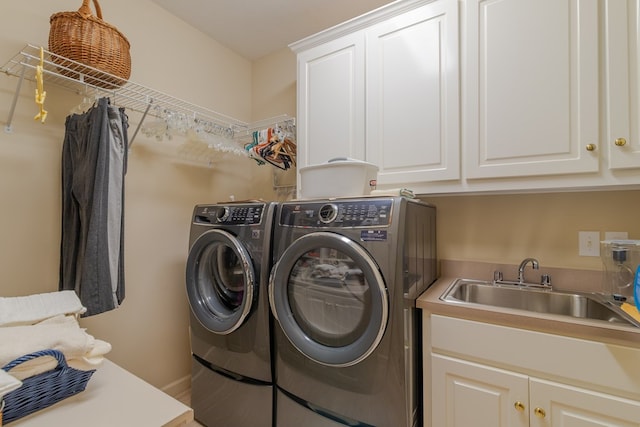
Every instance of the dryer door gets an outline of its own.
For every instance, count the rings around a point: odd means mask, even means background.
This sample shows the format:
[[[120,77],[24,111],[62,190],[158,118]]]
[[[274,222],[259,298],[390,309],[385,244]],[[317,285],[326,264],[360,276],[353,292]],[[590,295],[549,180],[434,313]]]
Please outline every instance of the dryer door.
[[[354,365],[363,360],[373,352],[383,337],[387,323],[389,307],[387,290],[382,276],[376,263],[362,246],[342,235],[329,232],[317,232],[303,235],[289,246],[272,270],[269,287],[271,308],[285,335],[296,348],[307,357],[324,365],[341,367]]]
[[[187,295],[192,312],[203,326],[214,333],[223,334],[228,334],[239,328],[250,312],[254,301],[255,287],[255,272],[249,253],[237,238],[224,230],[214,229],[202,234],[192,245],[187,261],[186,270],[186,281]]]

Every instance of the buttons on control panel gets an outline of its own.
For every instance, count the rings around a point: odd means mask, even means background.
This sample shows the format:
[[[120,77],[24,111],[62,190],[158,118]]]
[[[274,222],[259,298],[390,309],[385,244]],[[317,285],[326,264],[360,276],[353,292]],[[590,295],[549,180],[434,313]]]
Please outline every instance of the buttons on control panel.
[[[320,203],[284,204],[279,222],[284,225],[306,227],[361,227],[390,225],[391,213],[393,203],[392,199],[381,199],[377,200],[335,201]]]
[[[231,225],[255,225],[260,224],[263,211],[263,205],[236,205],[222,206],[214,205],[212,206],[204,206],[200,207],[196,210],[195,221],[205,223]]]
[[[262,206],[229,206],[230,212],[229,217],[225,223],[236,224],[259,224],[262,212]]]

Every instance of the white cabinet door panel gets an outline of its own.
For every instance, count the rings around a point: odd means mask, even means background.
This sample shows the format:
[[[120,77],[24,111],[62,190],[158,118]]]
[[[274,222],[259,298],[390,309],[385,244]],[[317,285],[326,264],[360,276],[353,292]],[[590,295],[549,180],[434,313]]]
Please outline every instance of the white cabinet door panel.
[[[638,402],[609,395],[538,379],[530,378],[530,384],[531,410],[530,408],[531,427],[636,427],[640,426],[640,403]]]
[[[525,427],[529,425],[528,408],[528,376],[435,354],[432,354],[432,427]]]
[[[308,50],[298,55],[298,129],[299,151],[298,155],[299,167],[323,163],[332,158],[339,157],[348,157],[364,160],[364,77],[364,36],[362,32],[357,32]]]
[[[616,169],[640,168],[640,33],[638,18],[640,14],[640,0],[606,0],[606,56],[608,107],[608,136],[605,142],[609,155],[609,168]]]
[[[367,30],[367,119],[367,160],[379,166],[378,184],[408,184],[418,182],[456,179],[460,177],[458,37],[458,5],[456,0],[443,0],[429,4],[376,25]]]
[[[599,137],[598,4],[597,0],[468,0],[465,4],[465,28],[466,64],[464,114],[465,127],[466,169],[469,178],[507,177],[592,172],[598,171],[597,145]],[[596,147],[595,151],[586,150],[589,143]]]

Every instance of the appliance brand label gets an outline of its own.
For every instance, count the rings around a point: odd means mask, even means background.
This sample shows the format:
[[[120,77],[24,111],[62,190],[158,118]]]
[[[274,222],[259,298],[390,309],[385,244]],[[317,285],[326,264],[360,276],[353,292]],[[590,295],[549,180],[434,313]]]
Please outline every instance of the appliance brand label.
[[[362,230],[361,233],[361,241],[386,241],[387,239],[387,230]]]

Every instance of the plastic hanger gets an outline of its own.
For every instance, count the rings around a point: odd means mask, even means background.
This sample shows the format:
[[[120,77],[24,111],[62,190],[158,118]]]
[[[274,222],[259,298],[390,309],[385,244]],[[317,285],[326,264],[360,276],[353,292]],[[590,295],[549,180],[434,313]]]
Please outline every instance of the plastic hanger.
[[[87,89],[85,86],[85,91],[81,102],[70,110],[70,114],[82,114],[94,106],[98,98],[97,93],[92,97],[88,96]]]

